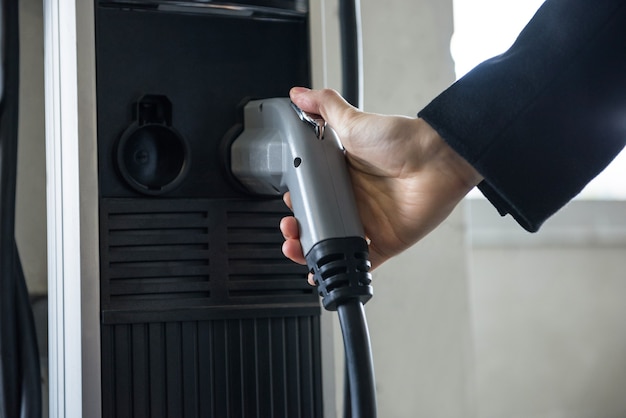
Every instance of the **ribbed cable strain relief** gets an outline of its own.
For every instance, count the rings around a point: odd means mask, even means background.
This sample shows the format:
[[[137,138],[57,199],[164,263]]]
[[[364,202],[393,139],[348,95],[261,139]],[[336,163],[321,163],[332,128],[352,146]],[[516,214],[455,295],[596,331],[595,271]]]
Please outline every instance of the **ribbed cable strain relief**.
[[[337,311],[337,306],[348,300],[357,299],[364,305],[373,295],[373,289],[371,285],[371,278],[368,245],[363,237],[346,237],[344,238],[333,238],[319,242],[310,250],[306,257],[307,263],[318,287],[318,292],[322,299],[323,306],[330,311]]]

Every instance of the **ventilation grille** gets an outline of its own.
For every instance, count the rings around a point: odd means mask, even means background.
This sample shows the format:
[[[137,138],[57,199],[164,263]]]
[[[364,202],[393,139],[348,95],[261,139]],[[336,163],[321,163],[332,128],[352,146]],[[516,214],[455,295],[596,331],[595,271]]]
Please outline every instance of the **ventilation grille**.
[[[101,255],[103,270],[103,289],[109,297],[110,304],[120,308],[148,308],[152,306],[162,308],[184,305],[195,306],[207,304],[211,296],[210,269],[209,214],[206,208],[185,205],[185,209],[171,205],[154,205],[128,208],[121,201],[107,207],[103,214],[106,230],[104,236],[106,243]]]
[[[291,262],[285,263],[285,258],[281,250],[283,239],[278,230],[280,219],[285,216],[285,212],[261,212],[257,210],[243,210],[243,207],[231,209],[228,214],[227,231],[227,247],[229,267],[229,274],[228,291],[231,298],[250,303],[258,303],[279,302],[287,296],[294,302],[303,302],[310,299],[315,290],[303,279],[306,273],[306,268]]]
[[[322,416],[321,365],[319,316],[178,322],[104,326],[102,334],[103,400],[103,417],[133,417],[137,418],[182,417],[317,418]]]
[[[197,318],[205,318],[202,309],[229,310],[237,306],[248,309],[254,306],[276,307],[319,306],[317,294],[306,282],[307,268],[291,262],[282,255],[281,248],[283,239],[278,228],[280,220],[286,214],[281,201],[237,201],[193,199],[102,199],[101,204],[101,299],[104,319],[116,322],[150,320],[135,315],[139,312],[158,312],[158,320],[165,320],[164,312],[186,310]],[[114,320],[111,315],[125,316]]]

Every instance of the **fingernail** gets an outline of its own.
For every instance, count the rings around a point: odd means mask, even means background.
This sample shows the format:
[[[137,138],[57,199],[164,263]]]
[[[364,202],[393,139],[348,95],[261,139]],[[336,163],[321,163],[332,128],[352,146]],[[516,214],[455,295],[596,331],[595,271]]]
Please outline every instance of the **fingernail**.
[[[295,94],[300,94],[305,93],[310,91],[310,89],[305,87],[301,87],[297,86],[299,87],[294,87],[292,88],[290,93]]]

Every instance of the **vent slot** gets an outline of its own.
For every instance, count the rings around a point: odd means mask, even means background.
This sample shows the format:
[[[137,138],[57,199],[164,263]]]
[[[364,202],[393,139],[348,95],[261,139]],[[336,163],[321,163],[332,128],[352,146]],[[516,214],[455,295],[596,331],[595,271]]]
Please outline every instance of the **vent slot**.
[[[228,253],[229,263],[229,282],[228,291],[231,298],[241,300],[245,300],[250,303],[261,300],[270,301],[285,301],[285,297],[293,301],[311,300],[314,290],[306,281],[306,267],[290,262],[286,262],[281,250],[283,239],[278,227],[281,219],[288,213],[282,212],[247,210],[240,208],[236,208],[228,212],[227,219]]]
[[[109,304],[113,308],[147,308],[151,307],[202,305],[211,297],[210,270],[210,251],[209,234],[211,222],[208,210],[190,209],[181,204],[177,211],[154,203],[150,209],[133,205],[125,205],[118,201],[109,205],[105,214],[106,226],[106,253],[103,259],[103,275],[109,278],[108,285]]]

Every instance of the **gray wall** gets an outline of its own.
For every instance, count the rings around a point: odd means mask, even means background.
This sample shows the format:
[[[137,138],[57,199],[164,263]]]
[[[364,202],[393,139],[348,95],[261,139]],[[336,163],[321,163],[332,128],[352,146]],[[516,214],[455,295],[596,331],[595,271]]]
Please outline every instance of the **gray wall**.
[[[39,0],[21,0],[20,5],[20,64],[21,68],[19,122],[18,171],[18,182],[16,198],[16,237],[30,293],[45,294],[47,289],[46,246],[46,207],[44,117],[43,76],[43,2]]]
[[[396,259],[384,265],[374,273],[375,296],[367,307],[375,360],[380,417],[470,417],[474,415],[470,397],[473,384],[466,260],[464,241],[464,221],[461,211],[457,211],[437,231]],[[455,79],[449,49],[453,29],[451,1],[419,1],[396,0],[380,2],[364,1],[362,7],[364,38],[364,108],[369,111],[413,116],[433,97]]]
[[[487,202],[483,200],[469,202],[468,222],[470,226],[472,324],[474,329],[477,416],[485,418],[618,418],[626,416],[626,328],[623,323],[626,318],[626,215],[626,203],[614,201],[574,201],[547,222],[537,234],[524,233],[510,218],[500,219]]]

